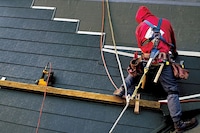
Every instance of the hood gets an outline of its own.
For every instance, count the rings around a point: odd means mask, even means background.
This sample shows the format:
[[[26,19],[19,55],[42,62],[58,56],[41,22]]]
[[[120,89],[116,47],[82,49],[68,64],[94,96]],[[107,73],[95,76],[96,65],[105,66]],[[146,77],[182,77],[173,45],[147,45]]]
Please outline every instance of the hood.
[[[140,23],[146,19],[147,17],[152,16],[154,15],[150,12],[150,10],[145,6],[140,6],[138,10],[137,11],[135,18],[138,23]]]

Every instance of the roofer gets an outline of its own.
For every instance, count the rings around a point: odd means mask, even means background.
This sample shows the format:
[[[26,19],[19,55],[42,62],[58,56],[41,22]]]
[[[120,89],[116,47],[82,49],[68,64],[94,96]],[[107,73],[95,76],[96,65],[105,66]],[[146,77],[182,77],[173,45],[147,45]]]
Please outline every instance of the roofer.
[[[137,27],[135,32],[138,45],[139,48],[141,49],[143,58],[148,59],[152,50],[154,47],[155,37],[159,36],[159,41],[157,46],[156,47],[162,55],[165,60],[169,60],[169,55],[170,51],[172,54],[175,58],[178,54],[176,50],[176,42],[174,32],[171,25],[170,21],[164,18],[161,19],[156,16],[152,14],[148,8],[144,6],[140,6],[136,14],[136,20],[139,24]],[[186,130],[190,129],[194,127],[198,124],[197,119],[193,118],[187,121],[183,121],[181,118],[182,112],[180,103],[179,98],[179,91],[176,79],[173,74],[173,70],[171,65],[165,65],[159,78],[159,80],[163,88],[168,95],[167,97],[168,103],[168,108],[175,127],[177,133],[181,133]],[[129,73],[125,80],[125,81],[127,88],[127,93],[131,95],[132,95],[133,92],[135,88],[135,84],[137,84],[138,76],[140,73],[141,68],[140,65],[140,60],[137,59],[132,61],[131,64],[135,64],[135,69],[131,69],[130,70],[131,66],[128,67],[128,71]],[[121,97],[124,97],[125,93],[125,90],[123,84],[119,89],[114,92],[113,94]],[[154,25],[155,26],[159,27],[159,34],[154,35],[156,34],[153,30]]]

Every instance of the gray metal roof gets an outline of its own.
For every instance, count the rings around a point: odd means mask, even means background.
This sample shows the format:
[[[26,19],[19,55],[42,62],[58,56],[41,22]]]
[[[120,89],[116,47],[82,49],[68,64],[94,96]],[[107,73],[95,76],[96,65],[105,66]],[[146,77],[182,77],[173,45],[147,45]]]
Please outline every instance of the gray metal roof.
[[[34,84],[35,80],[40,78],[43,69],[47,62],[51,62],[56,78],[56,82],[54,86],[66,89],[71,89],[112,95],[114,89],[106,74],[101,58],[99,44],[100,46],[100,35],[82,34],[76,33],[79,28],[79,22],[69,21],[53,21],[51,17],[55,15],[55,10],[37,9],[30,8],[33,0],[21,0],[20,2],[16,0],[0,0],[0,39],[1,43],[0,52],[0,77],[7,77],[7,80]],[[40,124],[39,133],[80,133],[107,133],[110,129],[123,108],[123,106],[110,105],[105,103],[99,103],[80,100],[57,96],[47,95],[45,102]],[[0,132],[5,133],[34,133],[38,122],[39,112],[43,98],[43,94],[31,92],[26,92],[2,87],[0,90]],[[133,114],[133,108],[128,108],[116,127],[113,133],[127,133],[132,132],[143,133],[156,132],[163,123],[169,123],[166,127],[170,127],[171,121],[165,121],[169,114],[166,105],[163,105],[160,111],[142,108],[139,115]],[[180,80],[179,84],[181,88],[181,96],[199,93],[200,81],[199,77],[200,59],[199,57],[180,56],[179,58],[185,60],[185,65],[190,71],[190,76],[188,80]],[[114,54],[109,53],[105,53],[105,58],[111,75],[118,87],[122,83]],[[145,91],[141,91],[142,97],[151,100],[156,100],[161,98],[160,93],[154,94],[159,91],[159,85],[149,85]],[[188,115],[186,111],[195,116],[200,120],[199,110],[200,102],[182,103],[184,114]],[[65,4],[58,0],[57,12],[55,17],[60,17],[67,12],[61,10],[63,4],[67,6],[67,0]],[[126,68],[130,59],[129,57],[120,56],[124,73],[126,73]],[[102,4],[97,2],[89,2],[77,1],[77,5],[82,4],[90,7]],[[199,40],[197,39],[192,41],[195,49],[190,48],[194,51],[199,51]],[[193,7],[179,6],[178,8],[182,10],[187,10]],[[38,0],[34,2],[39,5],[44,6],[44,1]],[[183,51],[189,41],[180,46]],[[194,133],[200,128],[199,127],[187,132]],[[109,40],[109,33],[106,32],[106,39]],[[190,23],[195,23],[195,27],[199,27],[199,23],[195,22]],[[175,25],[176,32],[180,30],[178,26]],[[47,5],[48,7],[54,2],[50,1]],[[92,18],[88,14],[84,18]],[[77,13],[74,10],[69,13]],[[177,40],[182,42],[181,37]],[[195,36],[199,33],[197,30]],[[196,18],[189,21],[197,20]],[[175,19],[172,23],[176,23]],[[109,44],[108,40],[105,44]],[[155,6],[150,4],[150,7]],[[189,29],[184,30],[189,32]]]

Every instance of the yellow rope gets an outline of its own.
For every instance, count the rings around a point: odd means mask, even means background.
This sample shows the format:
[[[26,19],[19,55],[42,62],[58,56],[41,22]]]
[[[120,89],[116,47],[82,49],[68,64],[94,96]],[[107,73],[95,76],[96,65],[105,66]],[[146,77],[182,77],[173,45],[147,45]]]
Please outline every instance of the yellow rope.
[[[119,68],[121,76],[121,80],[122,79],[125,90],[125,97],[127,97],[127,88],[124,77],[123,70],[122,69],[120,60],[118,54],[116,46],[115,35],[114,37],[114,32],[113,28],[112,23],[110,12],[110,9],[108,0],[106,0],[107,7],[108,17],[110,27],[112,39],[114,47],[115,53]]]
[[[120,114],[110,130],[109,133],[113,133],[112,132],[120,119],[121,119],[122,116],[128,107],[129,106],[130,96],[127,96],[127,88],[124,77],[121,65],[121,62],[120,62],[117,50],[116,45],[114,34],[112,23],[111,17],[110,15],[110,11],[109,4],[108,0],[106,0],[107,7],[108,17],[109,22],[111,31],[112,40],[114,45],[115,53],[119,68],[121,76],[125,90],[126,105]]]

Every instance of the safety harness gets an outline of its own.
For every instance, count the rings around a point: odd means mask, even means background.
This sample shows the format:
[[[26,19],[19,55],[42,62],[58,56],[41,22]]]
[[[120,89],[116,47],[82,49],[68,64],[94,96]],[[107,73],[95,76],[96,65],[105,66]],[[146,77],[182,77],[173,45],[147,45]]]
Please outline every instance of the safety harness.
[[[148,41],[149,42],[156,38],[157,39],[161,40],[162,41],[166,44],[170,46],[174,47],[174,45],[170,43],[167,42],[162,36],[160,32],[160,28],[162,23],[162,18],[160,18],[158,22],[158,25],[156,26],[154,25],[150,22],[148,20],[144,20],[144,24],[145,23],[152,28],[153,32],[154,32],[152,36],[153,37],[151,37],[147,40],[144,42]]]

